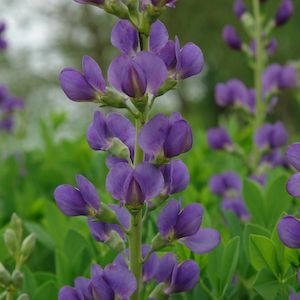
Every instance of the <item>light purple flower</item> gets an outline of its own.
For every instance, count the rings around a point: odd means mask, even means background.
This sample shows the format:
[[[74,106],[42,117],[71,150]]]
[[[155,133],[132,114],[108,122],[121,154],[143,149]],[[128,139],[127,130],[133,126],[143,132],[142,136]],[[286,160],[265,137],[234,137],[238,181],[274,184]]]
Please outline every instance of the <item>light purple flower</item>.
[[[200,254],[209,252],[219,244],[220,240],[220,236],[218,232],[213,229],[207,228],[202,229],[200,226],[202,221],[203,211],[203,207],[199,204],[193,203],[182,209],[180,203],[175,200],[171,200],[162,210],[157,220],[157,225],[161,236],[168,240],[176,239],[194,252]]]
[[[75,280],[75,284],[74,288],[69,286],[66,286],[59,290],[58,300],[91,300],[93,299],[92,294],[92,290],[91,292],[90,285],[91,281],[86,278],[80,277]]]
[[[98,94],[104,94],[106,91],[106,85],[105,80],[103,77],[102,72],[98,64],[92,58],[88,56],[84,56],[82,62],[83,74],[72,68],[64,68],[61,73],[59,78],[61,86],[64,92],[69,99],[75,101],[94,101]]]
[[[111,145],[113,138],[117,138],[121,141],[130,149],[134,149],[135,137],[135,130],[132,124],[127,118],[120,114],[116,113],[109,113],[106,117],[101,111],[95,111],[93,121],[89,126],[87,132],[87,140],[90,147],[94,150],[98,150],[103,151],[108,149]]]
[[[145,153],[149,155],[154,157],[162,154],[166,157],[169,158],[177,156],[190,150],[192,146],[193,140],[191,128],[187,122],[182,117],[179,113],[173,113],[170,118],[169,118],[162,114],[158,114],[145,124],[140,131],[138,139],[139,145]]]
[[[289,295],[289,300],[300,300],[300,293],[294,293],[292,290]]]
[[[77,216],[82,215],[93,216],[99,212],[100,208],[100,201],[96,189],[92,183],[88,181],[84,176],[78,175],[77,177],[76,175],[77,189],[68,184],[61,185],[56,188],[54,193],[54,197],[58,206],[63,213],[68,216]]]
[[[230,25],[226,25],[223,30],[223,39],[229,47],[233,49],[238,51],[241,50],[242,46],[242,41],[240,37],[237,33],[234,27]]]
[[[279,222],[277,225],[277,229],[280,239],[285,245],[286,246],[290,248],[300,248],[300,220],[294,217],[295,216],[287,215],[289,216],[284,216]]]
[[[149,163],[143,162],[133,169],[129,164],[125,163],[119,163],[112,167],[110,170],[106,180],[106,188],[111,194],[115,199],[119,200],[123,204],[127,203],[127,204],[136,206],[142,205],[146,201],[157,196],[163,189],[164,185],[164,180],[160,170],[155,167]]]
[[[282,122],[277,122],[273,124],[268,123],[264,124],[261,128],[258,129],[255,135],[254,139],[257,146],[262,149],[267,148],[271,149],[275,149],[285,145],[286,144],[288,139],[288,135],[286,130],[283,125]]]
[[[294,10],[294,6],[292,0],[282,0],[280,5],[276,13],[275,20],[276,25],[279,26],[283,25],[290,19],[293,14]]]
[[[249,213],[245,205],[244,201],[241,197],[237,197],[235,198],[224,198],[222,201],[221,206],[223,211],[230,211],[234,213],[237,217],[245,221],[247,221],[249,218]]]
[[[207,142],[210,148],[216,150],[222,150],[231,148],[233,145],[233,143],[226,130],[222,127],[218,127],[216,128],[211,128],[207,130],[207,136],[206,134],[207,140]]]
[[[241,18],[247,10],[245,5],[244,0],[235,0],[233,6],[233,10],[235,14],[238,18]]]
[[[286,149],[286,154],[285,154],[288,161],[291,165],[299,171],[300,171],[300,143],[295,143],[293,144],[288,146],[287,151]]]
[[[300,197],[300,173],[295,173],[297,174],[292,175],[288,180],[286,187],[287,192],[291,195],[295,197]]]
[[[188,170],[185,164],[180,160],[173,160],[168,164],[163,165],[160,169],[164,178],[165,186],[163,191],[162,194],[169,195],[171,195],[182,191],[186,188],[188,184],[190,179]]]

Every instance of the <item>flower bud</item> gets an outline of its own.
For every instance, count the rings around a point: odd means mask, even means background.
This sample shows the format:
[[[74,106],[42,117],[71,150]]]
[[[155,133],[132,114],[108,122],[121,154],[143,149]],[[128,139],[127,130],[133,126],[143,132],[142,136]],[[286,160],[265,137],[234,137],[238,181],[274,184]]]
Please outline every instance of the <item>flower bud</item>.
[[[13,230],[9,228],[5,230],[4,235],[4,241],[7,248],[11,256],[15,256],[18,251],[19,246],[18,243],[17,237],[15,231],[13,231]]]
[[[22,273],[18,270],[15,270],[12,275],[12,282],[15,288],[16,287],[18,289],[22,287],[23,283],[23,279],[24,277]]]
[[[3,265],[4,264],[0,263],[0,286],[2,285],[6,286],[10,284],[11,280],[11,276],[9,272],[7,270]]]
[[[240,18],[244,15],[247,10],[245,4],[243,0],[235,0],[233,7],[234,12],[237,17]]]
[[[22,294],[16,299],[19,300],[29,300],[29,298],[27,294]]]
[[[120,18],[121,19],[128,19],[128,7],[120,0],[107,0],[105,1],[104,10],[108,13],[114,15]]]
[[[115,157],[128,160],[130,159],[130,152],[127,146],[118,138],[114,137],[115,138],[112,138],[109,148],[107,150],[109,153]]]
[[[210,128],[207,132],[207,142],[210,148],[216,150],[222,150],[227,149],[233,146],[233,145],[232,141],[227,132],[224,128],[220,127],[221,128]]]
[[[280,26],[285,24],[291,17],[294,11],[294,9],[293,2],[290,0],[282,0],[282,1],[277,11],[275,18],[275,22],[277,26]]]
[[[19,241],[20,240],[21,240],[23,232],[23,223],[21,219],[17,214],[13,213],[12,218],[11,216],[10,226],[16,234]]]
[[[240,37],[233,26],[228,25],[224,27],[223,32],[223,39],[228,45],[231,48],[238,51],[241,50],[242,46],[242,42]]]
[[[33,233],[26,237],[22,243],[21,248],[21,254],[23,258],[24,261],[28,259],[28,258],[31,254],[32,253],[36,243],[36,239],[35,234],[33,234]]]

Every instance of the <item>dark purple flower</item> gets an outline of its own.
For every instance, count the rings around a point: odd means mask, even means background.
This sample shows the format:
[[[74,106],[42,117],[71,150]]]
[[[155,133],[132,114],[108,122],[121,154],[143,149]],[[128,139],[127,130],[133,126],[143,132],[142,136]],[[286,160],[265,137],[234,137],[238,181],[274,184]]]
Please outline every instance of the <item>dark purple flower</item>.
[[[296,87],[298,82],[297,79],[297,72],[295,68],[287,65],[282,67],[280,75],[278,79],[278,88],[282,90]]]
[[[239,195],[240,192],[242,187],[242,183],[240,177],[234,172],[230,171],[228,172],[224,172],[220,174],[212,176],[209,183],[211,191],[215,194],[218,195],[225,197],[232,198],[235,196]]]
[[[76,176],[76,180],[78,188],[74,188],[73,186],[66,184],[58,186],[54,192],[54,196],[57,204],[61,211],[66,215],[71,216],[75,216],[84,215],[93,216],[99,212],[100,208],[100,201],[96,189],[92,183],[88,181],[85,177],[79,175]]]
[[[241,18],[247,10],[245,4],[243,0],[235,0],[233,6],[233,10],[235,14],[238,18]]]
[[[289,163],[295,168],[299,171],[300,171],[300,143],[295,143],[293,144],[288,146],[287,150],[286,151],[286,157]]]
[[[104,242],[108,240],[112,231],[116,231],[120,236],[120,237],[124,239],[124,234],[119,225],[115,224],[110,224],[103,222],[92,219],[94,218],[89,218],[88,223],[91,233],[94,239],[99,242]],[[119,206],[115,205],[108,205],[108,207],[112,209],[116,214],[117,218],[119,222],[124,228],[128,230],[130,226],[130,216],[129,212],[125,209]]]
[[[254,139],[257,146],[262,149],[264,148],[275,149],[285,145],[286,144],[288,139],[288,135],[286,130],[281,122],[277,122],[273,124],[267,123],[257,130]]]
[[[277,11],[275,18],[275,22],[277,26],[283,25],[284,24],[290,19],[293,14],[294,10],[294,6],[292,0],[282,0],[280,5]]]
[[[154,251],[143,265],[142,274],[142,278],[143,282],[148,282],[152,280],[155,276],[156,274],[159,261],[157,254]],[[119,254],[116,258],[114,262],[114,263],[122,266],[128,268],[128,266],[125,260],[125,258],[129,258],[129,252],[127,248],[124,252]],[[145,245],[142,245],[142,258],[144,259],[148,255],[150,250],[151,250],[151,246],[147,244],[143,244]]]
[[[63,90],[66,95],[70,100],[77,101],[93,101],[97,98],[97,94],[104,94],[106,91],[106,84],[99,66],[92,58],[88,56],[83,56],[82,64],[83,74],[72,68],[67,68],[63,69],[60,75],[60,83]]]
[[[201,222],[202,222],[203,208],[200,204],[191,204],[182,209],[180,203],[175,200],[171,200],[162,210],[157,220],[157,226],[162,237],[169,241],[175,239],[186,246],[194,252],[200,254],[208,252],[217,246],[220,240],[219,233],[213,229],[207,228],[204,229],[200,228]]]
[[[80,4],[90,4],[98,6],[102,6],[105,2],[105,0],[73,0],[76,2]]]
[[[226,25],[223,30],[223,40],[227,43],[229,47],[235,50],[241,50],[242,46],[242,41],[240,37],[237,33],[234,27],[230,25]]]
[[[284,216],[279,222],[277,225],[277,229],[280,239],[287,247],[292,248],[300,248],[300,220],[294,217],[295,216],[287,215],[289,216]]]
[[[133,169],[129,164],[125,163],[119,163],[112,167],[110,170],[106,180],[106,188],[111,194],[115,199],[119,200],[122,204],[126,203],[130,205],[142,205],[146,201],[157,196],[162,190],[164,186],[164,180],[160,170],[155,167],[149,163],[143,162]]]
[[[122,92],[130,97],[141,98],[147,92],[155,95],[167,78],[168,74],[165,64],[158,56],[150,52],[143,51],[138,53],[133,57],[131,57],[126,54],[121,55],[114,59],[109,67],[108,74],[108,79],[111,85],[119,91]]]
[[[117,264],[110,264],[102,270],[100,267],[94,268],[91,281],[91,289],[93,293],[94,299],[98,299],[113,300],[117,298],[124,300],[129,300],[130,297],[134,292],[136,288],[136,280],[133,274],[125,267],[121,265]]]
[[[92,300],[92,292],[90,288],[90,280],[86,278],[80,277],[75,280],[75,284],[74,288],[69,286],[66,286],[61,289],[60,289],[58,297],[59,300]]]
[[[224,107],[234,105],[240,105],[244,106],[245,104],[247,105],[249,94],[248,96],[248,91],[244,83],[237,79],[233,79],[224,84],[222,83],[217,84],[215,90],[215,97],[216,103],[220,106]]]
[[[158,114],[145,124],[140,131],[138,140],[140,146],[144,152],[150,156],[164,155],[165,157],[169,158],[177,156],[190,150],[192,146],[193,141],[191,128],[190,127],[186,120],[183,119],[179,113],[173,113],[171,117],[169,118],[162,114]]]
[[[249,213],[245,205],[244,200],[240,197],[236,197],[238,198],[224,198],[222,201],[221,206],[224,212],[225,211],[231,211],[239,218],[245,221],[249,219]]]
[[[87,132],[87,139],[88,143],[93,150],[99,150],[103,151],[108,149],[111,146],[113,138],[117,138],[121,141],[128,147],[132,150],[134,148],[135,138],[135,131],[134,127],[130,121],[122,115],[117,113],[109,113],[106,117],[101,111],[95,111],[93,122],[89,126]]]
[[[5,50],[6,49],[8,45],[6,40],[2,37],[4,36],[2,36],[6,29],[6,24],[4,22],[0,22],[0,51],[3,50]]]
[[[211,128],[207,130],[207,142],[210,148],[216,150],[222,150],[231,148],[233,145],[233,143],[227,132],[224,128],[220,127],[216,127],[218,128]]]
[[[182,191],[186,188],[188,184],[190,179],[188,170],[185,164],[180,160],[174,160],[169,163],[170,164],[163,165],[160,169],[164,178],[165,185],[164,189],[162,193],[166,195],[171,195]]]

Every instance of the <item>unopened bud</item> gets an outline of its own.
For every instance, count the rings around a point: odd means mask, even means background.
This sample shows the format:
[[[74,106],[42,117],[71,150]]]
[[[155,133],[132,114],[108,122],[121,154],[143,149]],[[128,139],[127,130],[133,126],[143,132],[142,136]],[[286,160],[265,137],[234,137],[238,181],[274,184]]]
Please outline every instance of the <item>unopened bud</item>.
[[[13,213],[12,217],[11,218],[10,224],[10,228],[16,233],[18,241],[19,240],[21,240],[23,232],[23,223],[21,219],[17,214]]]
[[[126,249],[126,248],[125,244],[123,240],[120,236],[116,231],[111,231],[109,235],[109,237],[107,241],[105,242],[109,247],[118,252],[121,252]]]
[[[18,270],[17,270],[13,272],[12,277],[12,282],[15,288],[16,287],[17,289],[22,287],[23,283],[23,274]]]
[[[113,138],[112,139],[109,147],[107,150],[110,154],[114,156],[119,158],[128,160],[130,157],[130,152],[127,146],[119,139],[115,137]]]
[[[10,255],[14,256],[17,254],[19,247],[19,246],[16,233],[15,232],[15,231],[9,228],[5,230],[4,235],[4,241],[8,251],[10,254]]]
[[[33,233],[26,237],[22,243],[21,248],[21,254],[24,261],[30,256],[33,251],[33,250],[35,246],[36,240],[35,233],[34,235]]]
[[[2,285],[6,286],[10,284],[11,280],[11,276],[9,272],[7,270],[3,265],[4,264],[0,263],[0,285]]]
[[[108,13],[116,16],[122,19],[128,19],[128,9],[126,5],[120,0],[106,0],[104,6],[104,10]]]
[[[16,299],[19,300],[29,300],[29,296],[26,294],[22,294]]]

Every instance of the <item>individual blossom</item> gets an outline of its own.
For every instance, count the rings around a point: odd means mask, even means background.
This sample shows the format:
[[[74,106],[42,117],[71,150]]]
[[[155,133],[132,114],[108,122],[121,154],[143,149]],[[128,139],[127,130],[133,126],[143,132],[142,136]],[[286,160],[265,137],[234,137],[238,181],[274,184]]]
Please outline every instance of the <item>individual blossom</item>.
[[[246,6],[244,2],[244,0],[235,0],[233,6],[233,10],[235,14],[238,18],[241,18],[247,11]]]
[[[190,291],[195,287],[199,280],[200,275],[200,271],[198,266],[195,262],[191,260],[187,260],[179,264],[178,263],[176,257],[171,253],[167,253],[159,259],[159,262],[156,274],[156,279],[158,283],[164,283],[165,285],[163,293],[167,295]]]
[[[84,56],[82,61],[82,65],[83,73],[80,72],[72,68],[65,68],[62,70],[59,78],[61,86],[64,92],[69,99],[73,101],[95,101],[99,95],[105,94],[106,90],[106,84],[100,68],[98,64],[92,58],[88,56]]]
[[[211,128],[207,130],[207,135],[206,133],[207,141],[207,142],[210,148],[216,150],[223,150],[230,149],[233,147],[233,143],[229,135],[226,130],[222,127],[218,127],[214,128]]]
[[[93,298],[92,292],[89,287],[90,285],[90,280],[86,278],[80,277],[75,280],[75,284],[74,287],[68,286],[66,286],[60,289],[58,297],[58,300],[92,300]]]
[[[194,252],[200,254],[209,252],[219,244],[220,240],[219,234],[216,230],[209,228],[199,228],[202,222],[203,212],[203,207],[199,204],[193,203],[184,208],[181,207],[181,203],[175,200],[171,200],[161,211],[157,220],[157,225],[161,236],[167,243],[171,241],[176,240],[184,245]]]
[[[6,40],[4,39],[3,35],[6,29],[6,24],[4,22],[0,22],[0,51],[3,50],[5,50],[6,49],[8,45]]]
[[[171,195],[182,191],[186,188],[188,184],[190,179],[188,170],[185,164],[180,160],[173,160],[169,163],[161,166],[160,169],[162,174],[164,178],[165,185],[163,190],[161,193],[165,195]]]
[[[159,262],[157,254],[154,252],[149,255],[151,256],[148,256],[150,251],[151,251],[151,246],[147,244],[143,244],[145,245],[142,245],[142,259],[146,259],[147,257],[147,261],[143,264],[142,273],[142,279],[144,283],[151,281],[155,276],[157,271],[158,263]],[[114,264],[120,265],[124,267],[128,268],[127,264],[126,259],[129,259],[129,252],[127,248],[124,252],[119,254],[114,261]]]
[[[294,10],[294,6],[292,0],[282,0],[280,5],[276,13],[275,20],[276,25],[279,26],[284,25],[290,19],[293,14]]]
[[[138,206],[142,205],[146,202],[155,197],[163,190],[164,184],[164,180],[160,170],[148,162],[144,162],[140,164],[133,168],[127,163],[122,163],[122,162],[113,166],[110,170],[106,180],[106,188],[111,194],[114,198],[118,200],[123,204],[127,204],[131,206]]]
[[[234,213],[237,217],[245,221],[247,221],[249,218],[249,213],[245,205],[245,203],[242,197],[240,195],[239,197],[229,198],[224,198],[221,203],[221,207],[223,211],[230,211]]]
[[[286,157],[288,161],[298,172],[290,177],[287,183],[287,192],[291,195],[295,197],[300,197],[300,186],[299,182],[300,176],[300,143],[294,143],[288,147],[286,153]]]
[[[288,139],[288,135],[286,130],[282,122],[277,122],[273,124],[267,123],[257,130],[255,134],[254,140],[257,146],[262,149],[275,149],[285,145],[286,144]]]
[[[237,33],[234,27],[230,25],[226,25],[223,30],[223,39],[228,46],[234,50],[240,51],[242,48],[242,41],[240,37]]]
[[[283,243],[286,246],[290,248],[300,248],[300,220],[290,215],[288,215],[281,218],[277,225],[277,229],[280,239]]]
[[[263,89],[265,93],[270,93],[278,90],[282,90],[289,89],[297,87],[298,84],[297,73],[295,68],[291,66],[287,65],[283,66],[278,64],[273,64],[269,66],[268,66],[264,72],[262,78],[263,85]]]
[[[77,187],[76,188],[68,184],[61,185],[56,188],[54,193],[54,197],[58,206],[63,213],[68,216],[80,216],[78,215],[92,216],[96,215],[100,210],[100,201],[96,189],[93,184],[83,176],[79,175],[76,178]]]
[[[162,156],[167,158],[171,158],[177,156],[190,150],[192,147],[193,140],[191,127],[189,125],[182,117],[179,113],[173,113],[169,118],[162,114],[157,114],[141,128],[138,139],[139,145],[143,151],[151,157]]]

